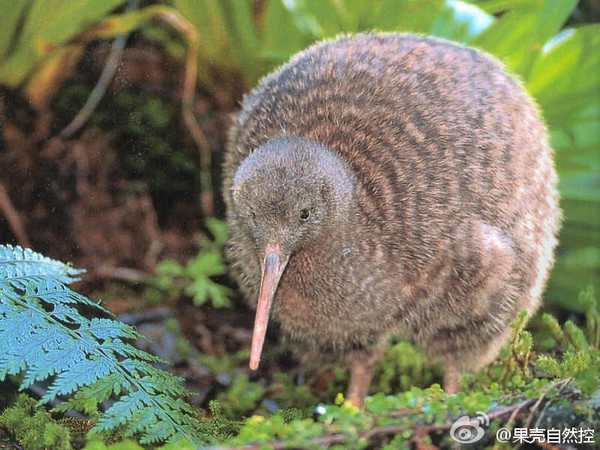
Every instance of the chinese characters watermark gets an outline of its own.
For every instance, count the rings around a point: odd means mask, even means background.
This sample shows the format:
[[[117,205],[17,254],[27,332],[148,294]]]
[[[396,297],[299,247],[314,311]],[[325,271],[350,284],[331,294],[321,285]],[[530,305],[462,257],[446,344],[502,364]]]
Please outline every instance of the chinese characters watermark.
[[[556,428],[523,428],[515,427],[512,431],[507,428],[501,428],[496,431],[496,438],[497,442],[522,444],[527,443],[554,444],[595,444],[595,430],[590,428],[574,427],[562,429]]]
[[[516,427],[511,429],[503,427],[498,429],[495,435],[497,442],[504,443],[524,444],[528,443],[551,444],[595,444],[595,429],[579,427],[581,428],[572,427],[563,429],[555,428],[532,428]],[[450,429],[450,435],[453,440],[462,444],[470,444],[478,442],[483,439],[486,430],[490,422],[489,418],[484,412],[478,412],[474,417],[466,416],[462,416],[453,423]]]

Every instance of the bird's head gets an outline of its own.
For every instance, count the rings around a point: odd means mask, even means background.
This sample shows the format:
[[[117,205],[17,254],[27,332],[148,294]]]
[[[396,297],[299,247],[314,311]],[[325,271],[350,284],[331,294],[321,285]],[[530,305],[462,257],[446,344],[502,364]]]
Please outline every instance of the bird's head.
[[[259,147],[242,162],[235,174],[232,187],[233,208],[239,222],[255,245],[261,264],[261,281],[253,334],[250,367],[256,369],[259,363],[267,327],[271,305],[281,278],[290,259],[301,249],[334,238],[336,233],[353,220],[354,185],[350,170],[341,158],[328,148],[308,139],[285,137],[271,140]]]

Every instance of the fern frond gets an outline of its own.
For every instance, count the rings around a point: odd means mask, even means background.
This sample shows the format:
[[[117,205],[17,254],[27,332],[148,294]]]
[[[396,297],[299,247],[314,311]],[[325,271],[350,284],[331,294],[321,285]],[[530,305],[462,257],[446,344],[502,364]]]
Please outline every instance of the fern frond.
[[[203,427],[192,408],[180,398],[187,396],[181,380],[153,366],[159,359],[134,347],[129,341],[139,337],[134,328],[109,318],[88,318],[78,310],[83,306],[110,314],[95,302],[71,290],[67,285],[76,280],[82,271],[29,250],[11,246],[0,246],[0,381],[9,375],[23,374],[20,388],[25,389],[38,382],[50,380],[50,384],[40,403],[72,397],[58,406],[59,411],[74,408],[93,414],[99,404],[113,396],[118,399],[99,419],[93,432],[108,431],[121,426],[128,436],[139,435],[141,442],[148,443],[185,438],[195,442],[207,441],[200,431]]]
[[[25,249],[18,246],[0,245],[0,280],[4,281],[18,278],[38,276],[51,278],[63,283],[68,284],[79,279],[78,276],[84,272],[84,270],[74,268],[68,265],[44,256],[29,249]]]

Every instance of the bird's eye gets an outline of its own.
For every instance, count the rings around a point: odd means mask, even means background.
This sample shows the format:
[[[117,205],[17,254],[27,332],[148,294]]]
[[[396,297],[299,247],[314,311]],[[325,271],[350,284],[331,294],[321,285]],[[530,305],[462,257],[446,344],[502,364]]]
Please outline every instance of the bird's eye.
[[[300,217],[301,221],[307,221],[310,216],[310,210],[306,208],[305,208],[300,211]]]

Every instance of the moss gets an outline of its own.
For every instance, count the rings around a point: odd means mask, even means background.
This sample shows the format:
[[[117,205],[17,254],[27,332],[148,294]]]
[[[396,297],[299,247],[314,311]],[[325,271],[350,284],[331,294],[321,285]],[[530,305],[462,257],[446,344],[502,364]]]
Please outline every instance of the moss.
[[[25,394],[21,394],[13,405],[7,408],[0,416],[0,427],[5,428],[8,433],[24,448],[30,450],[71,450],[71,436],[69,430],[64,426],[53,420],[49,413],[42,409],[36,407],[36,401]]]
[[[246,374],[238,373],[234,377],[228,390],[220,394],[217,398],[222,406],[224,415],[230,418],[242,416],[251,412],[257,407],[265,392],[265,389],[263,385],[255,382],[251,382]]]

